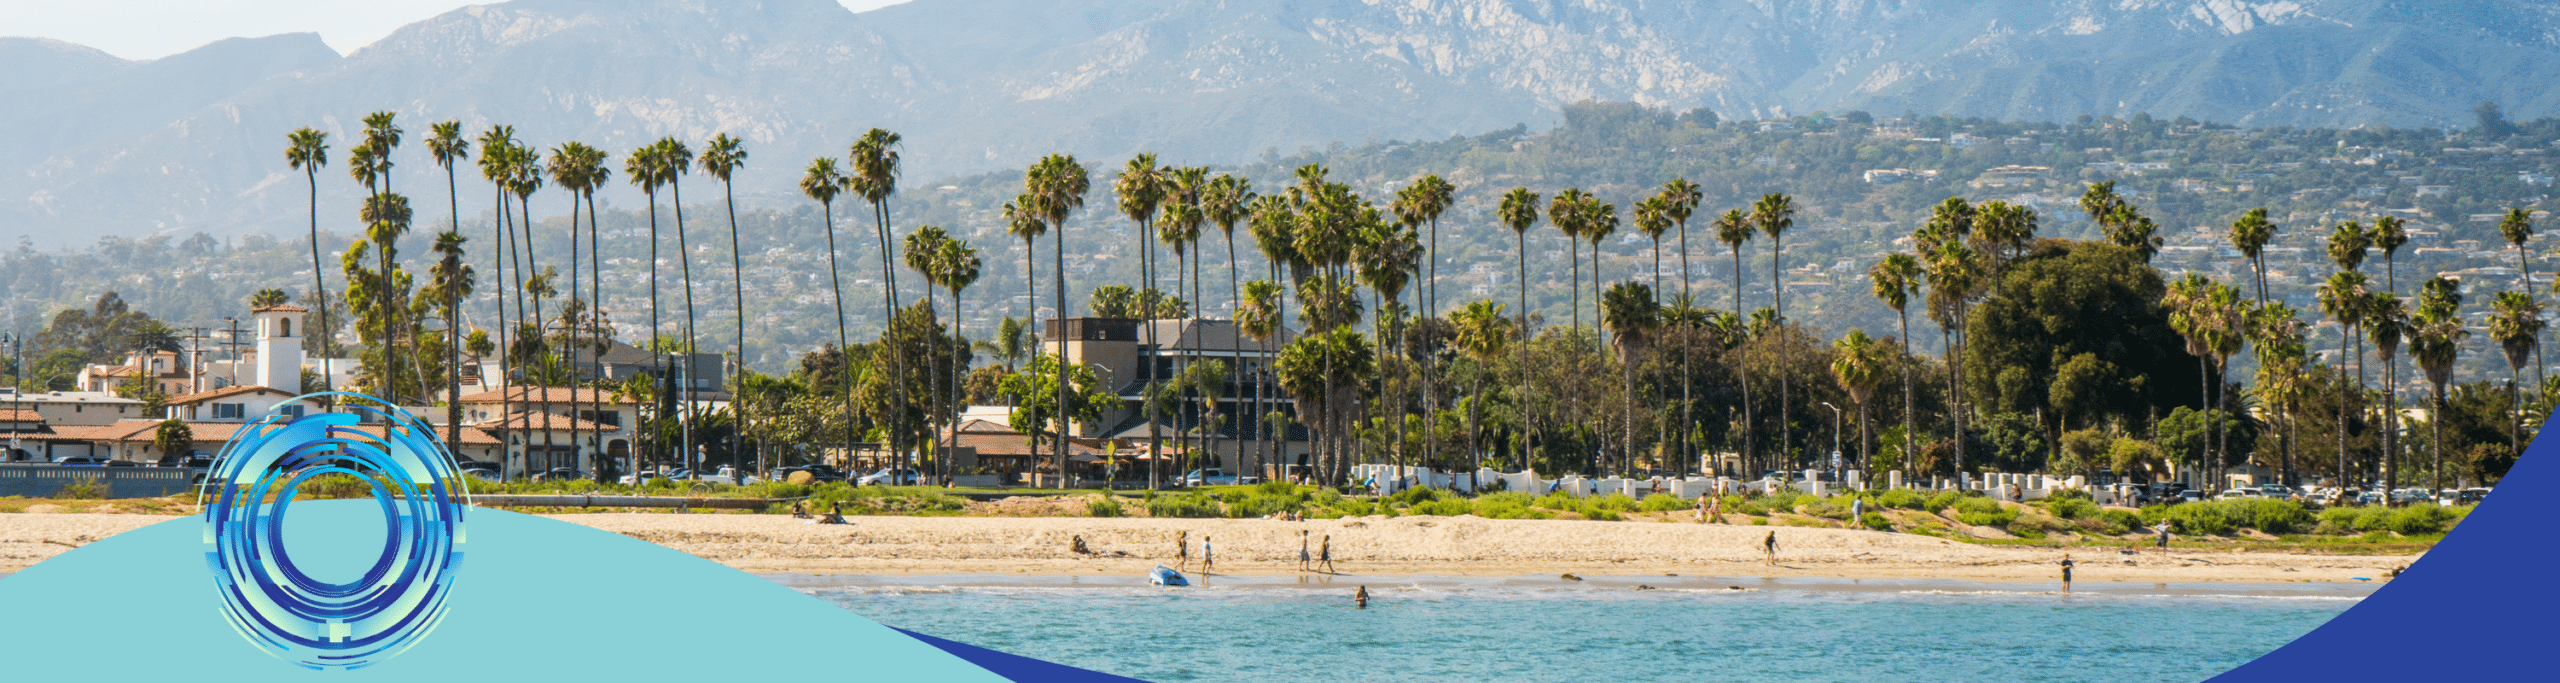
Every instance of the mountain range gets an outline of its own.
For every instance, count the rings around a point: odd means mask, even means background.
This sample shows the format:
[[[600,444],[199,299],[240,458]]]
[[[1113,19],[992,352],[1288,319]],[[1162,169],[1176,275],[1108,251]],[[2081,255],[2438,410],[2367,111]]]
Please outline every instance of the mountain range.
[[[2518,119],[2560,114],[2560,95],[2538,86],[2560,77],[2560,6],[2535,2],[2138,0],[1962,3],[1918,0],[1321,0],[922,0],[856,14],[829,0],[524,0],[463,8],[410,25],[343,57],[309,33],[230,39],[155,61],[125,61],[90,48],[34,37],[0,41],[0,199],[0,229],[50,249],[149,233],[294,234],[305,229],[307,188],[282,161],[284,133],[304,125],[330,132],[340,154],[367,111],[395,110],[414,141],[431,121],[459,119],[472,131],[501,122],[538,147],[575,139],[618,152],[666,135],[697,141],[723,131],[747,140],[752,157],[737,179],[742,204],[797,201],[792,184],[807,157],[834,154],[874,125],[903,133],[906,177],[918,180],[1012,168],[1053,151],[1109,162],[1146,149],[1182,163],[1230,164],[1334,144],[1468,135],[1515,125],[1553,126],[1563,105],[1584,100],[1630,101],[1677,110],[1704,108],[1730,120],[1855,110],[2041,120],[2142,112],[2256,126],[2467,127],[2474,104],[2495,100]],[[319,215],[344,230],[361,190],[332,166],[320,180]],[[397,156],[396,188],[421,195],[443,183],[415,141]],[[603,200],[638,204],[637,190],[620,187]]]

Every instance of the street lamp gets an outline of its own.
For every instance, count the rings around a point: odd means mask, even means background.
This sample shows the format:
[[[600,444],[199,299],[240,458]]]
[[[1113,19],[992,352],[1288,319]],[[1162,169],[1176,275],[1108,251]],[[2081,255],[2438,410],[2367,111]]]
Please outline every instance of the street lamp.
[[[1839,481],[1840,460],[1842,456],[1842,441],[1841,426],[1843,410],[1826,401],[1821,403],[1824,407],[1832,409],[1835,413],[1834,434],[1835,445],[1830,462],[1830,468],[1835,482]]]

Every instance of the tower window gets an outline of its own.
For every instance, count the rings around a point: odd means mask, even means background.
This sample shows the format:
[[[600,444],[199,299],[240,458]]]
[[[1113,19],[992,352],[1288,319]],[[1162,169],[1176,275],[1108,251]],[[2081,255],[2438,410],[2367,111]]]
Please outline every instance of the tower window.
[[[290,318],[280,318],[277,320],[278,328],[278,337],[283,338],[292,336],[292,327]]]

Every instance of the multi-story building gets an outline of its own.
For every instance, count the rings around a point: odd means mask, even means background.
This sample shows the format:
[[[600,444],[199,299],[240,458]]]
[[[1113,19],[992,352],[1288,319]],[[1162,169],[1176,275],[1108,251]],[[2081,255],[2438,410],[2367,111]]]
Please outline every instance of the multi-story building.
[[[1191,436],[1204,453],[1214,455],[1215,466],[1234,474],[1256,469],[1255,457],[1268,452],[1276,460],[1262,465],[1295,464],[1309,452],[1307,434],[1294,418],[1276,434],[1265,433],[1262,415],[1275,411],[1295,415],[1294,403],[1273,379],[1273,367],[1281,348],[1296,336],[1285,328],[1266,341],[1242,333],[1235,321],[1204,319],[1142,321],[1116,318],[1068,318],[1045,321],[1042,337],[1044,349],[1054,353],[1062,344],[1068,361],[1089,366],[1122,401],[1095,423],[1077,425],[1074,436],[1107,439],[1117,447],[1142,454],[1151,434],[1169,450],[1180,448],[1181,436]],[[1151,422],[1144,414],[1145,390],[1151,384],[1172,380],[1193,365],[1210,361],[1225,362],[1232,378],[1224,394],[1209,402],[1196,392],[1185,391],[1180,408]],[[1257,394],[1264,403],[1261,412],[1254,409]]]

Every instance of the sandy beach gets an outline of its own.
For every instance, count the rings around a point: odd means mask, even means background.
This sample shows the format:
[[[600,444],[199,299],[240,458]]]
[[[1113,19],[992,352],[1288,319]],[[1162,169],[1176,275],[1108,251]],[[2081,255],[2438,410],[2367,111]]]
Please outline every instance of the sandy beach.
[[[1992,582],[2053,582],[2060,549],[1969,544],[1926,536],[1854,530],[1688,523],[1492,520],[1473,517],[1377,517],[1306,521],[1049,517],[852,517],[852,525],[816,525],[778,515],[598,513],[552,517],[652,542],[758,574],[863,575],[1035,574],[1040,575],[1137,574],[1158,563],[1175,564],[1175,538],[1189,532],[1195,569],[1202,539],[1213,539],[1219,574],[1293,575],[1303,530],[1313,551],[1330,535],[1336,572],[1354,575],[1510,576],[1572,573],[1598,575],[1700,574],[1726,576],[1934,579]],[[2073,549],[2079,582],[2225,582],[2259,584],[2379,580],[2418,556],[2315,555],[2190,548],[2125,555],[2106,547]],[[14,571],[86,543],[173,517],[161,514],[0,514],[0,572]],[[1779,563],[1764,565],[1760,543],[1774,528],[1779,540]],[[1071,551],[1076,536],[1084,537],[1091,556]]]

